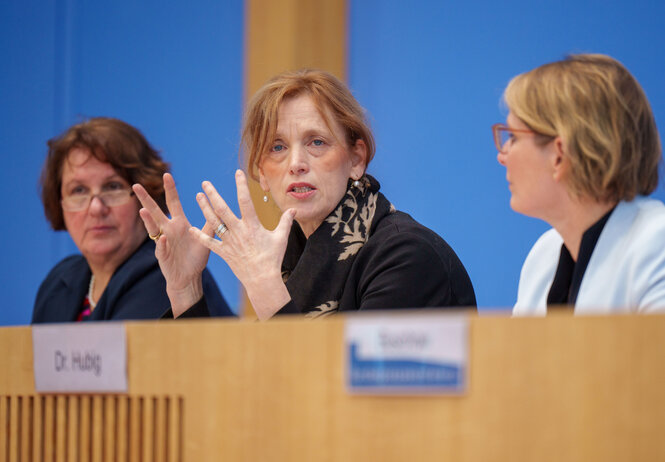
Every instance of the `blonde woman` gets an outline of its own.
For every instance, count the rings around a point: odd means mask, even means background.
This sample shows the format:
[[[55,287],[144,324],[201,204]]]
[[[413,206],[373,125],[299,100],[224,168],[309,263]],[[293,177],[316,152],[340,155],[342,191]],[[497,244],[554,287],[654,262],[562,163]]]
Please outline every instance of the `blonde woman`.
[[[513,78],[503,94],[509,111],[507,122],[493,127],[499,163],[505,167],[511,195],[511,207],[517,212],[544,220],[552,226],[534,245],[523,265],[514,315],[545,314],[548,306],[564,304],[573,305],[576,313],[600,313],[653,312],[665,310],[665,206],[660,201],[647,197],[657,187],[661,148],[660,139],[649,103],[640,85],[621,63],[605,55],[582,54],[542,66]]]

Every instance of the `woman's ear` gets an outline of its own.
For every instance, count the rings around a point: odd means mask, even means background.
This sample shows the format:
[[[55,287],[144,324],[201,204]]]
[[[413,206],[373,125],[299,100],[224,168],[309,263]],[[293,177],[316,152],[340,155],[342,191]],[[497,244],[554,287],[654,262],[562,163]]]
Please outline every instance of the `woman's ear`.
[[[258,169],[259,175],[259,182],[261,187],[264,192],[269,192],[270,188],[266,179],[262,169],[259,165]]]
[[[358,139],[355,143],[349,150],[351,161],[351,168],[350,177],[356,180],[361,178],[365,172],[367,164],[367,147],[365,143],[362,139]]]
[[[563,140],[560,136],[556,136],[552,143],[553,152],[552,153],[552,165],[554,173],[553,174],[555,181],[562,181],[566,178],[570,165],[569,159],[566,146]]]

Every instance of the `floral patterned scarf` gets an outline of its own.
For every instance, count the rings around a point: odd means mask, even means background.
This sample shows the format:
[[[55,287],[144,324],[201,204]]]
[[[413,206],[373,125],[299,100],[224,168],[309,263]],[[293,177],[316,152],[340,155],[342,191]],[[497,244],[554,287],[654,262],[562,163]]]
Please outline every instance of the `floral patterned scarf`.
[[[296,221],[293,225],[282,266],[283,279],[295,305],[309,317],[317,317],[337,311],[347,277],[357,254],[373,232],[378,222],[385,216],[395,211],[394,206],[379,192],[380,184],[372,177],[365,174],[356,187],[350,179],[346,193],[338,205],[307,240]]]

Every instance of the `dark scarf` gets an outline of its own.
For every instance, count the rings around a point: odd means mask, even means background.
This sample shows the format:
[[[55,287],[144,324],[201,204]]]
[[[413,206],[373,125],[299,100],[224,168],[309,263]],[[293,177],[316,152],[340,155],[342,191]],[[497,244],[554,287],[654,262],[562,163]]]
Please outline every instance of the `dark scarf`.
[[[357,255],[383,217],[395,211],[394,206],[379,192],[380,184],[372,177],[365,174],[356,187],[350,179],[346,193],[338,205],[307,240],[299,225],[294,221],[282,266],[282,276],[295,305],[310,318],[332,313],[339,309],[339,301],[350,270]]]

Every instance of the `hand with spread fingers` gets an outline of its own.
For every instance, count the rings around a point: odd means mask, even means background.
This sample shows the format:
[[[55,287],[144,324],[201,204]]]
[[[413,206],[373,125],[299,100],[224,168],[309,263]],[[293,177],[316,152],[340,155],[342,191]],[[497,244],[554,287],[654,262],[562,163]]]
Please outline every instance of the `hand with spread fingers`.
[[[212,184],[206,181],[202,185],[204,192],[197,195],[197,201],[206,219],[206,225],[202,231],[194,227],[190,228],[191,236],[197,239],[204,246],[223,258],[243,285],[259,319],[268,319],[291,299],[281,276],[281,267],[295,213],[294,209],[289,209],[284,212],[277,227],[272,231],[265,229],[257,216],[252,202],[246,177],[242,170],[237,170],[236,175],[237,196],[241,214],[241,218],[236,217]],[[219,240],[213,238],[207,230],[214,230]]]
[[[177,317],[197,302],[203,296],[202,279],[202,273],[206,266],[209,255],[209,249],[200,244],[198,239],[189,232],[191,226],[182,208],[173,177],[166,172],[163,177],[166,202],[171,218],[167,217],[158,205],[140,184],[135,184],[132,188],[143,207],[139,212],[150,237],[156,242],[155,254],[159,262],[160,268],[167,283],[167,291],[174,316]],[[209,237],[214,233],[212,229],[207,223],[199,233]]]

